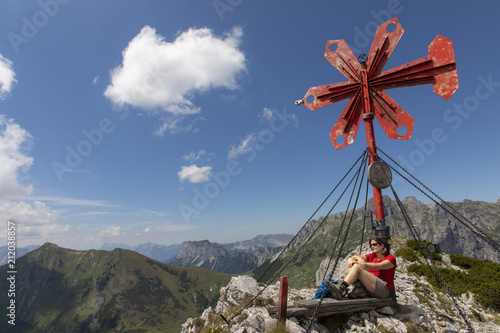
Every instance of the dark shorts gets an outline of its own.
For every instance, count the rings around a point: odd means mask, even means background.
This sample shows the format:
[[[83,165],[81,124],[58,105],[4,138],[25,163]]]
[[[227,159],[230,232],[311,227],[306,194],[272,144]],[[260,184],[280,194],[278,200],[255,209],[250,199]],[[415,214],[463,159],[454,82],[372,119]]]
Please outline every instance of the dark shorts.
[[[371,296],[380,298],[389,297],[390,293],[390,292],[387,286],[386,282],[382,281],[380,278],[376,277],[376,284],[374,292],[370,293]]]

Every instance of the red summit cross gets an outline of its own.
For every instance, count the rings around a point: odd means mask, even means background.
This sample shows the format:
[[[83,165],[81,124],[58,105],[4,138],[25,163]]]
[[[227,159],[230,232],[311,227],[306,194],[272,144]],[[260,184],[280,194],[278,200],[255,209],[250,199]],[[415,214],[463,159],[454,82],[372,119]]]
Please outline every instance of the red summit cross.
[[[413,129],[414,119],[383,91],[387,89],[432,83],[435,93],[448,100],[458,88],[458,79],[452,41],[442,36],[438,35],[428,47],[429,55],[425,57],[384,72],[382,70],[398,43],[404,31],[396,17],[378,27],[368,56],[362,54],[358,60],[344,40],[332,40],[327,42],[324,57],[347,78],[347,82],[311,87],[303,99],[296,102],[296,104],[305,104],[311,111],[348,98],[350,98],[330,134],[335,150],[353,143],[362,118],[365,123],[367,140],[370,159],[370,165],[377,161],[376,149],[372,118],[376,117],[388,138],[410,140]],[[377,220],[384,221],[384,216],[381,189],[373,187],[376,215]]]

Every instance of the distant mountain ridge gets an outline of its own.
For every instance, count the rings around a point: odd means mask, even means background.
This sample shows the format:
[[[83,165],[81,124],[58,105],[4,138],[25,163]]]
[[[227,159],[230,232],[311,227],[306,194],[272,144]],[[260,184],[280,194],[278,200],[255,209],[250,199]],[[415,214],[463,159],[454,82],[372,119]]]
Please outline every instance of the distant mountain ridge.
[[[181,245],[180,244],[166,245],[162,245],[149,242],[141,244],[135,246],[131,246],[121,243],[105,243],[101,246],[101,250],[106,250],[111,251],[117,248],[128,249],[136,252],[148,257],[162,262],[166,262],[175,256],[179,250]]]
[[[294,235],[286,234],[271,234],[267,235],[258,235],[250,240],[246,240],[227,244],[223,244],[224,248],[231,250],[237,250],[246,251],[250,250],[254,248],[264,248],[268,247],[272,248],[281,247],[287,244],[291,239]]]
[[[175,257],[168,262],[175,266],[184,267],[199,266],[227,273],[240,274],[261,266],[265,260],[271,258],[276,254],[292,239],[292,235],[260,235],[251,240],[225,244],[212,243],[208,240],[184,242]],[[448,253],[454,253],[480,259],[487,259],[498,262],[498,253],[482,239],[458,222],[442,208],[435,203],[423,203],[410,195],[402,201],[406,211],[421,238],[439,246],[442,250]],[[492,203],[468,200],[461,202],[449,202],[448,204],[484,233],[498,242],[500,238],[500,199]],[[309,267],[315,267],[332,251],[331,247],[339,232],[344,211],[329,216],[326,222],[318,230],[313,238],[311,247],[298,257],[301,261],[301,265],[309,262]],[[384,195],[384,205],[386,221],[392,235],[409,238],[413,237],[403,218],[396,201]],[[351,249],[359,244],[363,226],[364,208],[357,208],[353,223],[353,227],[346,243],[346,250]],[[321,217],[316,220],[312,220],[305,228],[303,233],[299,234],[290,248],[298,246],[325,220]],[[369,199],[367,206],[368,210],[374,211],[373,199]],[[365,228],[365,242],[374,232]]]
[[[282,275],[287,276],[298,286],[312,284],[316,281],[315,273],[322,261],[333,253],[337,255],[352,209],[343,225],[344,212],[333,214],[326,218],[322,217],[310,221],[296,237],[288,250],[277,261],[271,270],[267,270],[270,262],[265,263],[253,271],[254,277],[259,277],[262,272],[267,271],[267,278],[276,272],[285,267],[288,260],[296,255],[293,267],[288,267],[282,271]],[[414,197],[410,196],[401,201],[405,210],[421,239],[437,245],[446,253],[463,255],[473,258],[490,260],[499,263],[500,259],[497,251],[482,239],[455,219],[436,203],[422,203]],[[461,202],[447,202],[455,211],[497,243],[500,241],[500,200],[493,202],[472,201],[467,199]],[[387,196],[383,196],[386,223],[392,235],[413,239],[413,236],[403,217],[396,201]],[[342,255],[360,245],[361,239],[365,244],[374,233],[364,225],[364,207],[356,209],[349,233],[346,239]],[[367,209],[374,211],[373,199],[369,199],[367,205]],[[309,241],[299,253],[295,253],[307,238]]]
[[[32,245],[24,247],[19,247],[15,249],[15,257],[16,259],[40,247],[40,245]],[[4,246],[0,247],[0,266],[7,264],[8,260],[8,246]]]
[[[443,251],[468,256],[474,258],[498,261],[497,253],[480,238],[469,229],[465,227],[436,203],[423,203],[412,196],[410,196],[401,201],[411,221],[422,239],[438,245]],[[500,199],[491,203],[466,199],[461,202],[447,202],[451,207],[484,233],[494,240],[500,240]],[[390,227],[390,234],[411,239],[413,237],[403,217],[396,201],[387,196],[383,196],[386,225]],[[338,213],[329,216],[327,220],[320,229],[317,236],[332,238],[338,236],[340,221],[344,213]],[[295,243],[299,243],[325,219],[321,216],[319,219],[311,221],[302,235],[298,235]],[[361,232],[363,220],[364,208],[357,208],[353,224]],[[367,206],[368,210],[374,211],[373,199],[369,199]],[[373,231],[365,229],[366,235],[372,235]]]
[[[228,283],[231,276],[199,267],[185,268],[174,267],[151,259],[130,250],[116,249],[112,251],[98,250],[79,251],[70,249],[61,248],[54,244],[48,243],[16,260],[15,297],[7,296],[12,282],[4,278],[0,283],[0,298],[5,310],[10,299],[14,299],[16,307],[16,326],[11,326],[5,319],[0,322],[0,332],[20,332],[27,333],[50,332],[109,332],[114,331],[141,332],[178,332],[180,325],[187,317],[197,315],[205,308],[214,305],[219,297],[219,289]],[[8,266],[4,265],[0,269],[1,276],[7,276]]]
[[[403,200],[403,204],[421,238],[437,245],[445,252],[463,255],[474,258],[491,260],[498,263],[500,259],[498,253],[480,237],[459,222],[436,203],[422,203],[414,197],[410,196]],[[500,198],[495,202],[474,201],[466,199],[461,202],[446,202],[458,213],[458,217],[462,216],[475,227],[497,243],[500,243]],[[384,197],[384,201],[388,224],[391,228],[391,233],[398,236],[403,236],[407,238],[412,238],[411,232],[404,221],[396,201]],[[369,204],[373,205],[373,199]]]
[[[220,246],[228,251],[237,251],[243,253],[234,253],[229,256],[239,263],[236,265],[244,268],[237,269],[238,274],[242,269],[252,269],[258,266],[268,258],[275,254],[276,250],[275,248],[279,248],[288,243],[292,236],[285,234],[275,234],[271,235],[258,235],[252,239],[226,244],[220,244]],[[128,249],[143,255],[152,259],[167,263],[173,260],[181,248],[181,244],[164,245],[147,242],[135,246],[131,246],[123,243],[104,243],[99,250],[113,251],[115,249]],[[32,245],[16,249],[16,259],[40,247],[40,245]],[[7,245],[0,248],[0,266],[6,264],[8,254]],[[207,268],[211,265],[195,264],[190,264],[188,260],[184,259],[188,263],[185,265],[181,264],[175,265],[179,267],[187,267],[198,266]]]
[[[191,241],[183,242],[176,256],[171,260],[167,262],[173,266],[186,267],[199,266],[230,274],[238,274],[247,272],[257,267],[277,253],[293,238],[293,235],[283,234],[276,234],[274,235],[259,235],[250,240],[226,244],[213,243],[207,240],[199,241]]]
[[[158,261],[167,262],[175,256],[179,250],[181,245],[179,244],[167,245],[163,245],[147,242],[134,246],[130,246],[123,243],[104,243],[99,250],[104,250],[111,251],[118,248],[131,250]],[[16,259],[40,247],[40,245],[28,245],[30,246],[16,248]],[[0,249],[0,266],[5,265],[8,259],[8,247],[3,245]]]

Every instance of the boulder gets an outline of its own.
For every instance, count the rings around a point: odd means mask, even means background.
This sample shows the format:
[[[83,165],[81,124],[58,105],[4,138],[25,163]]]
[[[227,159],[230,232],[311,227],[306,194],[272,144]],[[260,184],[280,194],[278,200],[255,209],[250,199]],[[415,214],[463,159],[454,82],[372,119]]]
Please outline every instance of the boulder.
[[[236,305],[242,302],[247,294],[256,295],[260,290],[256,280],[251,277],[247,276],[240,276],[236,277],[233,277],[230,282],[226,287],[221,288],[221,295],[225,295],[224,297],[226,301],[233,305]]]

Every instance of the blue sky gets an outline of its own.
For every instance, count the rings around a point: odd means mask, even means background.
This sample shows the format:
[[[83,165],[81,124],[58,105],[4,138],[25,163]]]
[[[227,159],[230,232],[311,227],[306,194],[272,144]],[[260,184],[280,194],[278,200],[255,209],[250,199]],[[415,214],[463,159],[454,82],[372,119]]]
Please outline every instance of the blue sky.
[[[438,34],[453,40],[460,87],[450,101],[433,94],[432,85],[399,88],[386,92],[416,120],[411,141],[389,140],[375,122],[376,144],[447,201],[477,200],[495,202],[500,198],[498,170],[500,72],[497,60],[500,4],[495,1],[471,2],[443,1],[266,1],[226,0],[205,1],[185,0],[155,1],[1,0],[0,9],[0,220],[16,220],[18,246],[50,242],[77,249],[99,248],[104,242],[177,244],[187,240],[208,239],[215,242],[233,242],[271,233],[296,233],[366,147],[363,123],[353,144],[335,151],[328,135],[347,101],[343,101],[314,111],[293,104],[313,86],[346,81],[344,77],[322,57],[328,40],[344,39],[356,55],[368,53],[376,26],[396,16],[405,31],[384,70],[427,56],[427,47]],[[402,182],[394,182],[399,196],[418,195]]]

